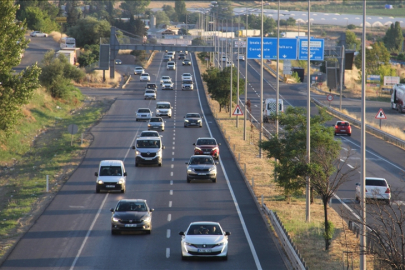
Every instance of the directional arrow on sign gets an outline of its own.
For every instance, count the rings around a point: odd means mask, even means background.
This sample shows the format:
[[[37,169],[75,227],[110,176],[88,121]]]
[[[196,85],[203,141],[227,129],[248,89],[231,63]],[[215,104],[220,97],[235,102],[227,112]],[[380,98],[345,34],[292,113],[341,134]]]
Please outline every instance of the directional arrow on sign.
[[[288,57],[284,54],[283,57],[284,58]]]

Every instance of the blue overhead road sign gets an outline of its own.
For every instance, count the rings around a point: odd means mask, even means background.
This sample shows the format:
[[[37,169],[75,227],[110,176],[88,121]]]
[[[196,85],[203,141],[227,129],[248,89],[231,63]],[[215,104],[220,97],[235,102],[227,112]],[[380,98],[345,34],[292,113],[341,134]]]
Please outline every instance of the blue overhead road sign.
[[[310,50],[311,54],[310,56],[310,60],[315,61],[323,61],[324,59],[324,39],[315,39],[311,38],[310,41]],[[300,38],[299,41],[299,51],[298,60],[308,60],[308,39],[306,38]]]
[[[293,38],[280,38],[279,51],[279,58],[282,60],[297,60],[297,39]],[[261,59],[261,37],[249,37],[247,47],[248,52],[247,57],[249,59]],[[276,49],[277,45],[277,38],[263,38],[263,48],[264,52],[263,57],[265,59],[277,59],[277,53]]]

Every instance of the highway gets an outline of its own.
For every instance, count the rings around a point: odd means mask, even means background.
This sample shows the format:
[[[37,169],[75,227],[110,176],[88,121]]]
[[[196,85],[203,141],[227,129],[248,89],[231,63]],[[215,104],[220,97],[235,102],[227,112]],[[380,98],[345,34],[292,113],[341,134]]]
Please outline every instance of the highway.
[[[286,269],[281,255],[240,173],[236,168],[234,160],[213,118],[206,101],[199,72],[193,57],[193,67],[177,66],[176,71],[166,71],[162,53],[158,53],[147,70],[150,74],[153,81],[157,82],[161,75],[169,74],[175,81],[175,91],[158,91],[157,101],[170,101],[173,107],[173,118],[166,118],[166,128],[162,140],[166,148],[163,153],[163,166],[134,166],[134,150],[130,149],[139,133],[147,128],[147,122],[135,122],[135,111],[141,107],[148,107],[154,112],[156,101],[147,101],[143,99],[145,82],[139,82],[136,75],[125,89],[111,90],[86,89],[84,93],[116,96],[116,100],[108,112],[96,126],[91,130],[94,140],[81,164],[62,188],[41,216],[19,242],[0,269],[125,269],[129,268],[148,269]],[[229,239],[230,245],[228,262],[208,259],[181,261],[179,231],[184,231],[191,221],[219,221],[224,230],[232,233]],[[110,235],[110,208],[114,207],[119,200],[124,198],[142,198],[147,200],[150,207],[156,209],[153,213],[153,230],[151,235],[132,234],[118,235]],[[221,144],[219,172],[217,183],[213,183],[202,181],[186,183],[185,163],[193,153],[193,144],[199,136],[212,136]],[[124,161],[128,175],[126,193],[95,193],[95,172],[100,161],[106,159],[119,159]],[[188,112],[203,112],[205,121],[203,128],[183,128],[183,116]],[[180,77],[183,72],[191,72],[195,77],[197,90],[191,91],[181,91]]]

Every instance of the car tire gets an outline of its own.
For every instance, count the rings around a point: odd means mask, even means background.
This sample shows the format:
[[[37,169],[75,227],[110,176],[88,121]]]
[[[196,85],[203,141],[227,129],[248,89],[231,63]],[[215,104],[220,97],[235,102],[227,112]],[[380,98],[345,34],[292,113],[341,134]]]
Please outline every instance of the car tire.
[[[202,128],[202,125],[198,126],[201,128]]]
[[[143,99],[146,100],[146,98]]]
[[[100,193],[100,188],[98,187],[96,187],[96,193]]]
[[[349,133],[348,136],[351,136],[351,133]]]
[[[216,177],[215,179],[212,180],[213,183],[216,183],[217,181]]]
[[[148,230],[147,229],[146,234],[149,234],[150,235],[152,230]]]
[[[138,167],[138,163],[135,162],[135,167]]]
[[[138,122],[138,119],[136,119],[136,122]]]
[[[228,255],[227,255],[222,258],[222,259],[226,261],[227,259],[228,261]]]
[[[181,255],[181,259],[184,261],[186,261],[188,258],[185,256]]]
[[[187,183],[190,183],[191,181],[187,176]]]
[[[113,235],[117,235],[118,234],[116,230],[111,230],[111,234]]]
[[[162,167],[162,163],[159,163],[158,166],[161,167]]]
[[[125,193],[125,188],[121,190],[121,193]]]
[[[185,126],[184,124],[184,128],[187,128],[186,124]]]

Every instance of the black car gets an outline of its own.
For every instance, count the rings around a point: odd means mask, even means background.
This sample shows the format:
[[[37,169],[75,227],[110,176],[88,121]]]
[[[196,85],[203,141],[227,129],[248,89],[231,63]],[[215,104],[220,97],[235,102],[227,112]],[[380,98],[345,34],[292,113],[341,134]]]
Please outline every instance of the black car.
[[[191,66],[191,60],[187,59],[185,59],[182,63],[183,66]]]
[[[202,119],[203,117],[198,113],[187,113],[185,117],[184,118],[184,126],[185,128],[191,126],[200,127],[201,129],[202,125]]]
[[[122,231],[143,231],[150,234],[152,229],[152,213],[155,209],[150,209],[147,204],[146,200],[142,199],[124,199],[119,201],[115,208],[111,208],[110,211],[112,212],[111,223],[111,233],[114,234],[120,233]]]

